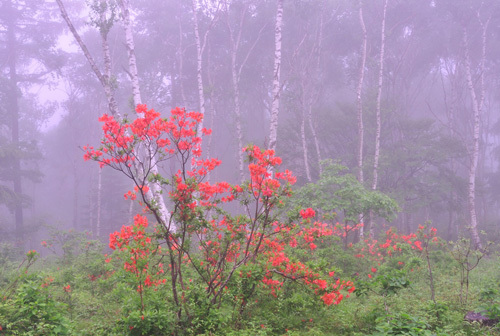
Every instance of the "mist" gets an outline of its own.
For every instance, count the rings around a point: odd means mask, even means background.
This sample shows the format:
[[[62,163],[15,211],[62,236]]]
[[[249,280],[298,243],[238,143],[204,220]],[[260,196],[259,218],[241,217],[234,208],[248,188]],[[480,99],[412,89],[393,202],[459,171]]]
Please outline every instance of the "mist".
[[[279,168],[291,170],[298,181],[291,187],[294,194],[280,215],[296,207],[314,208],[326,223],[363,224],[344,246],[383,234],[391,227],[402,235],[416,231],[423,225],[433,226],[444,241],[469,240],[476,250],[500,242],[500,148],[499,79],[500,4],[495,1],[457,0],[348,1],[344,0],[215,0],[205,1],[149,0],[126,1],[36,0],[2,0],[0,10],[0,243],[21,251],[36,249],[45,257],[52,253],[41,246],[42,242],[64,240],[68,234],[79,234],[107,246],[110,234],[131,223],[144,206],[123,196],[139,184],[112,167],[85,160],[86,146],[102,146],[103,124],[97,120],[105,114],[128,123],[144,116],[135,110],[140,103],[168,118],[176,107],[203,114],[202,127],[213,131],[203,139],[201,158],[218,158],[222,163],[205,177],[205,181],[244,185],[251,176],[243,149],[253,145],[272,150],[283,160]],[[155,178],[143,182],[151,186],[153,194],[141,200],[158,206],[158,216],[147,213],[149,220],[168,222],[174,198]],[[152,171],[170,181],[183,165],[171,158],[150,163]],[[227,213],[237,213],[242,205],[225,207]],[[337,204],[327,206],[322,196]],[[62,255],[62,246],[52,252]]]

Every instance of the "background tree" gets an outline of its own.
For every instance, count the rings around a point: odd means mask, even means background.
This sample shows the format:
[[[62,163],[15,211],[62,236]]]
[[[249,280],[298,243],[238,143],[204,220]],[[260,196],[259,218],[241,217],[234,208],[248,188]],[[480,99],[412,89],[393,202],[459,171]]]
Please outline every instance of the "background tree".
[[[50,4],[41,3],[37,1],[23,1],[9,0],[2,2],[0,9],[0,41],[1,55],[0,64],[2,73],[8,80],[4,82],[2,86],[5,110],[3,124],[9,128],[4,134],[4,143],[7,147],[6,154],[2,157],[7,161],[4,167],[9,166],[7,176],[4,176],[4,181],[8,181],[13,187],[3,187],[4,195],[9,195],[9,204],[14,213],[15,233],[22,243],[26,231],[24,213],[23,209],[27,206],[27,197],[24,192],[23,181],[31,175],[27,173],[29,169],[26,160],[36,158],[37,148],[37,140],[36,133],[27,133],[26,125],[22,124],[21,120],[29,120],[36,124],[32,127],[36,130],[48,115],[29,92],[29,88],[35,84],[47,83],[47,75],[59,67],[62,62],[62,56],[54,47],[57,36],[56,28],[58,24],[53,21],[50,14],[53,9]],[[37,113],[34,117],[29,114]]]

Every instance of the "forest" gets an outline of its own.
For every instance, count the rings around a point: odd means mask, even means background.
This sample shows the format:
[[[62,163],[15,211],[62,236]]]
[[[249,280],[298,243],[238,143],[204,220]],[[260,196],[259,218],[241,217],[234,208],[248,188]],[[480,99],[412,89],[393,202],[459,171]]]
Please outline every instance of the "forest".
[[[0,9],[0,335],[500,335],[500,94],[500,2],[493,0],[1,0]]]

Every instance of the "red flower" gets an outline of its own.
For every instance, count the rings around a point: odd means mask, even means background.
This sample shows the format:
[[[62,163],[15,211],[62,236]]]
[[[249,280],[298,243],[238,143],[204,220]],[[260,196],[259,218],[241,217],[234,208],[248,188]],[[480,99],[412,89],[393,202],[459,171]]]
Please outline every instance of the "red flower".
[[[421,245],[421,242],[419,241],[415,241],[414,244],[419,250],[422,250],[423,249]]]
[[[300,211],[300,215],[301,215],[303,219],[311,218],[315,216],[315,212],[312,208],[308,208],[304,210],[302,210]]]

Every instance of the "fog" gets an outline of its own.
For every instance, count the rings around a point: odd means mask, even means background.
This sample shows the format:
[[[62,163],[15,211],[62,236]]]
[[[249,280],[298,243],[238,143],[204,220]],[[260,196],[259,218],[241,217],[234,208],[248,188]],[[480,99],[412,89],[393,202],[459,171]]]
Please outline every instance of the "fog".
[[[219,158],[223,164],[210,174],[209,180],[239,183],[250,175],[241,162],[242,147],[251,144],[274,149],[283,161],[281,166],[297,175],[296,190],[321,178],[321,160],[331,160],[344,166],[369,190],[377,190],[395,200],[399,206],[398,214],[391,219],[359,217],[378,233],[393,225],[403,232],[412,232],[422,223],[430,222],[446,240],[469,234],[476,243],[487,240],[477,232],[485,231],[488,240],[500,241],[499,91],[500,5],[497,1],[415,0],[379,1],[329,0],[285,0],[281,12],[272,0],[202,0],[195,9],[188,0],[132,0],[128,17],[114,1],[76,1],[2,0],[0,10],[0,241],[24,248],[37,248],[52,232],[74,230],[106,242],[110,233],[128,223],[140,209],[122,196],[133,188],[132,182],[117,171],[83,159],[85,145],[99,146],[103,132],[98,118],[106,113],[136,119],[134,105],[140,102],[168,117],[175,106],[204,113],[203,126],[214,131],[203,145],[204,155]],[[176,168],[175,163],[163,162],[160,171],[167,178]],[[131,63],[132,47],[137,73]],[[168,208],[168,193],[162,195]]]

